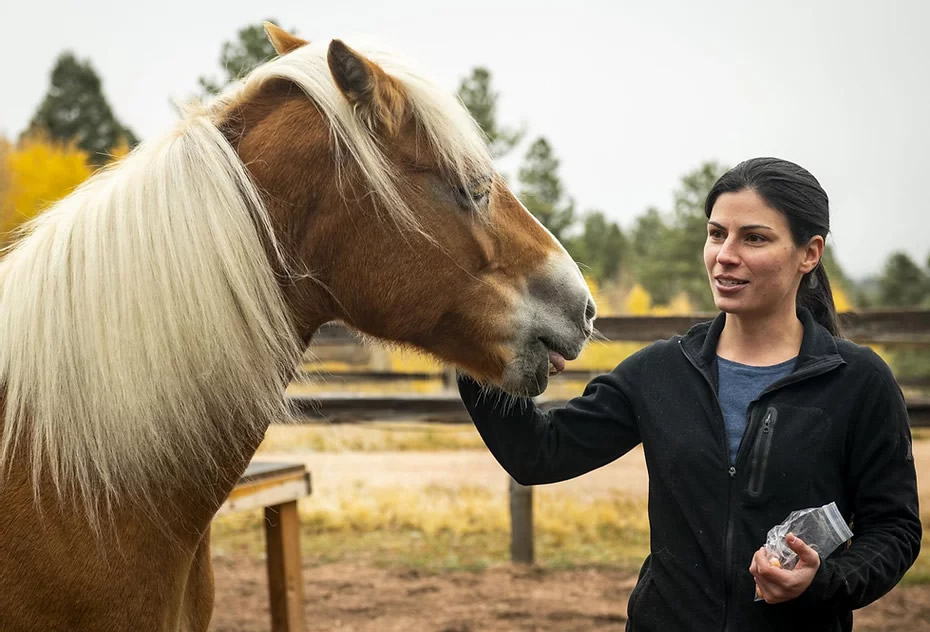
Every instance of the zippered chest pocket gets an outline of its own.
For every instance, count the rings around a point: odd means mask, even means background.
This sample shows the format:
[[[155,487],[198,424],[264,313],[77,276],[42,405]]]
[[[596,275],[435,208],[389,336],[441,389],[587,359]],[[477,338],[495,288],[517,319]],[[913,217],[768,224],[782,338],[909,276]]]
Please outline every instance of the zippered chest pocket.
[[[783,497],[796,498],[798,494],[810,493],[824,482],[824,477],[831,478],[841,472],[844,456],[843,435],[836,433],[830,415],[817,407],[802,407],[781,404],[767,407],[751,439],[751,448],[743,467],[749,478],[744,491],[754,500],[767,503]]]
[[[762,492],[764,483],[778,415],[777,408],[769,407],[766,412],[755,438],[751,456],[751,467],[748,491],[751,496],[758,497]]]

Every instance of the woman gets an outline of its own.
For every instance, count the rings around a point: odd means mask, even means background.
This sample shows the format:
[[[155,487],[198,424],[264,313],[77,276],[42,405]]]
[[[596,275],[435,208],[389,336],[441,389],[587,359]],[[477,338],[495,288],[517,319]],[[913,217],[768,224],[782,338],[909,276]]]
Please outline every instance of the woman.
[[[722,314],[681,336],[657,342],[626,359],[610,373],[594,379],[579,397],[544,415],[530,403],[502,407],[470,378],[459,379],[460,393],[481,435],[498,461],[520,484],[531,485],[562,481],[609,463],[642,442],[648,469],[651,548],[628,603],[628,631],[706,630],[852,630],[852,609],[863,607],[891,589],[917,557],[921,536],[915,474],[905,402],[889,369],[875,353],[841,338],[829,283],[820,261],[829,227],[828,197],[815,178],[801,167],[772,157],[746,160],[722,176],[709,193],[704,210],[708,218],[704,260],[715,302]],[[824,505],[834,500],[855,534],[850,543],[824,560],[802,541],[789,535],[787,543],[801,560],[793,571],[770,566],[761,547],[768,530],[794,510]],[[765,601],[753,601],[757,589]]]

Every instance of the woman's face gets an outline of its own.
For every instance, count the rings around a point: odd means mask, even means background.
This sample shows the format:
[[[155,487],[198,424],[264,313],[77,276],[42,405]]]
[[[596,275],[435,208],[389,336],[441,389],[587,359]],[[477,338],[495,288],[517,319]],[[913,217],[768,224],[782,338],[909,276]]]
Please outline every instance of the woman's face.
[[[787,219],[782,213],[767,205],[755,191],[747,189],[734,193],[725,193],[719,196],[714,205],[707,226],[707,237],[704,249],[704,260],[717,309],[728,313],[750,315],[766,315],[784,310],[794,314],[796,293],[802,275],[813,269],[819,260],[823,250],[823,238],[815,236],[810,243],[799,247],[794,244]]]

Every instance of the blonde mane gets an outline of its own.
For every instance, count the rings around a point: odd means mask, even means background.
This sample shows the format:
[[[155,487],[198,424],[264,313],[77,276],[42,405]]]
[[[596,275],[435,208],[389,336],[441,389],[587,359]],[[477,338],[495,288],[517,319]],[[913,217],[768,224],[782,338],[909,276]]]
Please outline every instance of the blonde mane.
[[[411,227],[417,222],[398,190],[397,176],[373,135],[352,110],[332,80],[326,62],[326,45],[305,47],[262,66],[207,107],[190,107],[172,133],[141,145],[119,163],[98,173],[27,226],[24,235],[0,262],[0,387],[6,406],[0,439],[0,474],[5,473],[19,454],[27,456],[37,494],[42,480],[50,480],[60,495],[73,495],[93,521],[100,507],[128,498],[151,501],[154,491],[184,477],[201,480],[205,469],[214,468],[213,451],[243,445],[243,435],[257,440],[268,423],[287,417],[282,395],[289,372],[301,354],[268,254],[281,258],[268,213],[252,178],[218,127],[230,106],[272,78],[286,78],[299,85],[330,122],[335,147],[358,165],[371,191],[394,218]],[[492,168],[484,142],[462,105],[387,55],[364,52],[401,83],[425,138],[462,182]]]
[[[397,188],[398,174],[382,150],[381,143],[335,85],[327,61],[328,41],[305,45],[256,69],[242,81],[228,87],[212,106],[215,123],[221,124],[231,105],[250,96],[269,80],[288,79],[306,93],[330,123],[336,154],[336,168],[346,163],[342,154],[359,168],[370,189],[361,193],[365,195],[372,194],[381,202],[379,206],[407,228],[418,229],[418,222]],[[425,144],[432,147],[451,175],[467,187],[475,178],[485,178],[493,171],[493,164],[482,132],[458,99],[437,89],[434,83],[413,70],[408,62],[393,54],[370,48],[359,51],[376,63],[401,85]]]

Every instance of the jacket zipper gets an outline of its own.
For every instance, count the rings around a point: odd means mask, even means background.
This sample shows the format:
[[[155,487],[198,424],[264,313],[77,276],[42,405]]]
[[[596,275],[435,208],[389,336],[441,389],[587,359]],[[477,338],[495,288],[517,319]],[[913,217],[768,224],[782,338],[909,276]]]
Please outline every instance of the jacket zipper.
[[[727,630],[727,613],[730,587],[729,576],[729,567],[731,555],[732,527],[732,507],[733,489],[736,473],[735,464],[730,464],[727,456],[728,471],[727,524],[725,543],[725,565],[723,575],[724,602],[723,607],[724,632]],[[726,426],[716,388],[706,373],[699,367],[697,363],[684,349],[679,338],[679,347],[683,354],[699,373],[703,376],[711,391],[720,427],[724,429],[722,445],[724,455],[728,455],[727,439],[725,430]]]
[[[748,486],[748,493],[755,498],[761,495],[767,467],[767,463],[773,439],[775,424],[777,420],[777,410],[770,406],[767,410],[760,431],[757,433],[752,452],[752,458],[751,473]]]
[[[741,446],[735,464],[730,464],[728,469],[729,479],[727,505],[727,522],[723,578],[724,590],[723,623],[723,632],[728,632],[728,607],[732,582],[731,574],[732,568],[733,513],[734,487],[737,471],[736,465],[741,461],[740,456],[744,451]],[[753,405],[764,396],[783,387],[830,371],[844,363],[843,359],[831,359],[821,361],[800,371],[791,374],[767,387],[750,405],[750,423],[743,438],[750,437],[754,429],[751,419]],[[710,389],[721,426],[725,429],[725,425],[716,387],[705,372],[683,347],[681,338],[678,338],[679,347],[685,357],[704,378]],[[723,453],[728,456],[726,433],[723,435]],[[767,435],[771,435],[771,426]],[[768,409],[774,411],[774,406]]]

